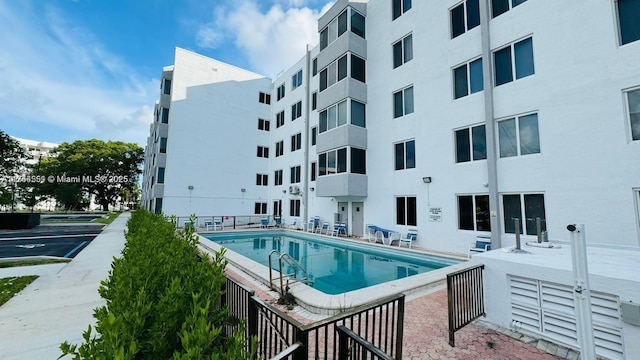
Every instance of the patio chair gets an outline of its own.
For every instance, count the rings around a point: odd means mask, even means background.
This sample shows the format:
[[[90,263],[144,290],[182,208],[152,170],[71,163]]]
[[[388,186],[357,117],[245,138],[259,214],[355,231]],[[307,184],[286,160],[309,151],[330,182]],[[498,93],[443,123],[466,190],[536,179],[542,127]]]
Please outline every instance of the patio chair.
[[[384,238],[385,240],[384,233],[381,231],[379,230],[375,232],[374,239],[373,243],[384,243]]]
[[[321,225],[320,224],[320,217],[318,216],[314,216],[313,220],[314,232],[318,231]]]
[[[282,227],[282,218],[280,217],[274,217],[275,227],[280,227],[278,228]]]
[[[338,224],[334,224],[333,230],[332,232],[332,236],[339,236],[340,234],[344,234],[346,237],[346,224],[344,223],[340,223]]]
[[[400,233],[396,232],[391,232],[387,235],[389,236],[385,239],[383,237],[383,244],[386,245],[391,246],[396,240],[398,243],[401,237]]]
[[[314,221],[313,220],[309,220],[307,224],[307,226],[306,231],[309,232],[313,232],[315,228],[314,223]]]
[[[205,228],[207,231],[212,230],[214,231],[219,230],[223,230],[223,226],[222,221],[221,219],[212,218],[214,219],[211,221],[205,221],[204,224]]]
[[[327,222],[325,222],[321,225],[323,226],[318,227],[318,231],[316,231],[320,234],[328,234],[329,228],[329,223]]]
[[[407,233],[406,237],[402,238],[399,239],[398,245],[399,247],[403,244],[401,243],[406,243],[410,249],[412,247],[412,243],[417,240],[418,233],[418,229],[409,229]]]
[[[262,218],[261,221],[261,228],[267,228],[269,223],[269,219],[267,218]]]
[[[285,226],[287,227],[287,228],[295,230],[296,228],[297,230],[297,219],[294,219],[293,223]]]
[[[376,242],[376,230],[371,226],[373,225],[368,225],[366,231],[366,237],[369,242],[374,243]]]
[[[471,258],[473,252],[474,253],[481,253],[492,250],[491,249],[491,240],[490,236],[483,235],[479,235],[476,237],[476,241],[470,243],[469,247],[468,258]]]

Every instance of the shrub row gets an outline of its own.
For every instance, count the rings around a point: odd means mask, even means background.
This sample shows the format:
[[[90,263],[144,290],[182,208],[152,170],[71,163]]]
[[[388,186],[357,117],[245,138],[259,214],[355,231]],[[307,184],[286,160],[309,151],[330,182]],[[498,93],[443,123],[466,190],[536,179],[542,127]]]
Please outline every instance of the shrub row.
[[[93,331],[91,326],[83,333],[84,342],[78,346],[65,342],[60,346],[64,356],[69,354],[77,359],[248,359],[254,356],[245,351],[247,343],[239,330],[234,337],[226,337],[223,330],[228,321],[228,311],[220,305],[226,279],[224,271],[226,264],[221,251],[212,258],[205,257],[202,262],[198,256],[197,239],[192,230],[175,232],[175,224],[160,216],[138,209],[128,222],[127,242],[120,258],[114,258],[108,278],[101,283],[99,293],[106,301],[106,305],[96,309],[94,313],[97,323]]]

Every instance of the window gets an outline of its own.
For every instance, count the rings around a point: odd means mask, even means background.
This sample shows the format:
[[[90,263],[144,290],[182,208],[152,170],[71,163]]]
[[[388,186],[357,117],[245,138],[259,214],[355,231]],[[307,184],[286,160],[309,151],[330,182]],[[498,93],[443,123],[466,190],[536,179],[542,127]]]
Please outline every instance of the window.
[[[283,183],[283,170],[279,169],[281,170],[278,170],[274,171],[274,185],[282,185]]]
[[[486,134],[485,125],[481,125],[457,130],[455,132],[456,159],[456,163],[466,162],[479,160],[483,160],[487,158],[486,145]]]
[[[347,76],[347,55],[345,55],[333,62],[320,72],[320,76],[319,91],[321,92]]]
[[[640,14],[640,0],[617,0],[617,12],[619,24],[620,38],[620,44],[624,45],[628,43],[640,40],[640,21],[638,18],[638,14]]]
[[[317,139],[317,127],[312,127],[311,130],[311,144],[312,146],[316,145]]]
[[[347,11],[345,10],[336,18],[331,21],[320,33],[320,50],[322,50],[332,43],[341,35],[347,30]]]
[[[282,84],[277,88],[277,101],[278,101],[285,97],[285,86],[286,85]]]
[[[347,171],[347,148],[343,148],[334,150],[324,153],[319,154],[318,160],[319,172],[319,176],[331,175],[338,173],[343,173]]]
[[[521,4],[527,0],[491,0],[492,12],[492,17],[496,17],[506,12],[511,8],[515,7]]]
[[[276,114],[276,127],[278,128],[284,125],[285,120],[284,119],[284,110],[282,110],[282,111]]]
[[[167,124],[169,120],[169,109],[163,107],[162,110],[161,118],[162,120],[161,122],[165,124]]]
[[[301,145],[302,140],[301,137],[301,133],[297,133],[299,134],[293,135],[291,137],[291,152],[301,149],[302,143]]]
[[[351,99],[351,124],[362,127],[366,127],[366,113],[365,104],[359,102]]]
[[[351,78],[358,80],[362,82],[366,82],[366,64],[365,60],[359,57],[352,54],[351,57]]]
[[[514,219],[520,219],[520,227],[519,232],[523,234],[523,227],[526,235],[536,235],[537,231],[537,218],[541,218],[542,231],[546,231],[544,194],[516,194],[514,195],[502,195],[505,233],[516,233],[515,223]],[[524,215],[524,222],[523,219],[523,213]]]
[[[165,137],[161,137],[160,139],[159,152],[162,153],[166,153],[167,151],[167,138]]]
[[[284,142],[285,141],[281,140],[277,142],[276,143],[276,150],[275,157],[278,157],[283,155],[284,153]]]
[[[254,214],[267,214],[267,203],[257,202],[255,204],[254,210]]]
[[[258,119],[258,129],[260,130],[269,131],[270,129],[270,120]]]
[[[291,199],[290,202],[290,216],[300,216],[300,210],[301,200],[297,199]]]
[[[257,149],[257,157],[269,158],[269,149],[268,147],[258,146]]]
[[[366,174],[366,150],[362,149],[355,148],[351,148],[351,160],[350,169],[351,173],[358,174]]]
[[[413,55],[412,34],[410,34],[405,37],[392,45],[393,49],[393,68],[396,68],[409,61],[413,59]]]
[[[450,10],[451,30],[451,37],[452,39],[463,34],[467,31],[472,29],[480,25],[480,13],[479,0],[467,0]]]
[[[316,76],[318,71],[318,69],[317,58],[314,58],[312,62],[312,76]]]
[[[458,228],[461,230],[491,231],[489,204],[489,195],[462,195],[458,197]]]
[[[294,90],[298,87],[302,85],[302,70],[300,69],[297,73],[292,76],[292,90]]]
[[[532,41],[531,37],[494,52],[495,80],[495,86],[497,86],[513,81],[514,77],[518,79],[535,74]]]
[[[163,198],[158,197],[155,201],[155,214],[161,214],[162,212]]]
[[[292,184],[296,183],[300,183],[301,179],[301,166],[299,165],[290,168],[290,183]]]
[[[538,124],[538,117],[536,113],[527,115],[504,120],[498,122],[498,135],[500,158],[540,153],[540,146]]]
[[[168,95],[172,94],[171,93],[171,80],[167,79],[164,79],[163,90],[163,94]]]
[[[266,174],[256,174],[256,185],[261,186],[268,186],[268,175]]]
[[[395,151],[395,170],[399,170],[410,169],[415,168],[415,140],[411,140],[404,142],[397,143],[394,145]]]
[[[317,108],[317,92],[313,92],[312,95],[312,110],[316,110]]]
[[[402,225],[417,226],[417,214],[416,197],[396,197],[396,225]]]
[[[297,118],[301,117],[302,113],[302,103],[300,100],[299,102],[293,105],[292,104],[291,117],[292,121],[297,119]]]
[[[393,20],[397,19],[399,17],[404,13],[411,9],[412,5],[412,0],[393,0]]]
[[[482,58],[479,58],[468,63],[458,67],[453,70],[454,88],[454,100],[483,90],[483,79]]]
[[[259,92],[259,101],[260,103],[269,104],[271,103],[271,96],[272,95],[268,94],[262,92]]]
[[[635,141],[636,140],[640,140],[640,89],[635,90],[626,92],[627,98],[627,102],[629,117],[631,132],[631,139]]]
[[[163,184],[164,182],[165,172],[165,168],[163,167],[159,167],[157,171],[157,183],[159,184]]]
[[[365,38],[365,18],[363,15],[352,9],[350,9],[350,14],[351,14],[350,18],[351,22],[351,32],[363,38]]]
[[[414,112],[413,91],[413,86],[404,89],[396,92],[393,94],[394,108],[394,119]]]
[[[324,110],[320,112],[319,121],[319,129],[320,133],[330,130],[339,126],[346,125],[347,123],[347,102],[346,100],[334,105],[333,105]]]
[[[311,181],[315,181],[317,176],[317,163],[315,162],[311,162],[311,168],[310,173],[311,171],[310,177]]]

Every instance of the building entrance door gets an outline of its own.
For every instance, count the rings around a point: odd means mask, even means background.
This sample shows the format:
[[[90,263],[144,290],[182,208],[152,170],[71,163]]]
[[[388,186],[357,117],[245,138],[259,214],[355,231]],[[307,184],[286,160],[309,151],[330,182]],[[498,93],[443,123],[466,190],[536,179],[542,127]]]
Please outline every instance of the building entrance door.
[[[363,202],[352,202],[352,225],[351,227],[353,236],[363,237],[364,233],[363,234],[364,228],[364,215]]]
[[[348,234],[350,233],[349,228],[348,206],[348,202],[338,202],[338,212],[340,220],[341,223],[345,223],[346,227],[346,233]]]

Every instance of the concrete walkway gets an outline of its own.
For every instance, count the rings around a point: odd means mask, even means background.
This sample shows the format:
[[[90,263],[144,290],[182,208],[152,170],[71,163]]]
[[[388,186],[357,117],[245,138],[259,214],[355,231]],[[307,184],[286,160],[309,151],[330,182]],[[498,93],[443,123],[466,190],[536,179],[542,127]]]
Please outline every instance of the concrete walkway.
[[[82,334],[90,324],[94,325],[93,310],[105,303],[97,291],[102,280],[106,279],[114,256],[120,256],[125,243],[124,232],[130,213],[123,213],[105,229],[68,264],[58,264],[0,269],[0,278],[12,276],[31,275],[35,274],[41,276],[19,294],[0,307],[0,359],[57,359],[61,353],[59,347],[62,342],[78,343],[82,342]]]

